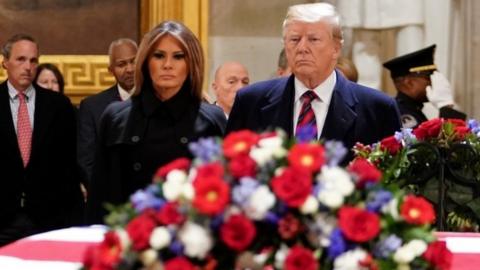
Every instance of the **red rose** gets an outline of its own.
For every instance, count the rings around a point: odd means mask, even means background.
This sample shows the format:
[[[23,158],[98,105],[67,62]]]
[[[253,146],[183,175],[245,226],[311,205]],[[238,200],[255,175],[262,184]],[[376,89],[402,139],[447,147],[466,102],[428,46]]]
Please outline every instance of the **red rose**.
[[[171,171],[176,169],[179,170],[187,170],[190,166],[190,160],[186,158],[179,158],[159,168],[156,172],[154,176],[154,179],[158,180],[159,179],[165,179],[166,175]]]
[[[345,206],[340,209],[338,215],[338,220],[339,226],[342,231],[345,238],[352,241],[361,243],[366,242],[374,238],[379,234],[380,230],[380,219],[377,214],[355,207]]]
[[[139,251],[149,248],[149,241],[151,233],[156,226],[156,223],[154,219],[154,215],[149,211],[148,211],[136,217],[127,224],[126,230],[132,242],[133,249]]]
[[[401,143],[397,141],[397,139],[393,136],[389,136],[391,137],[384,138],[380,143],[382,150],[386,150],[387,151],[392,155],[394,155],[398,153],[398,152],[402,147]]]
[[[296,245],[290,249],[287,256],[285,260],[284,267],[285,270],[318,270],[318,263],[314,257],[311,250],[310,250],[298,245]]]
[[[230,189],[229,185],[224,182],[221,178],[211,177],[206,177],[202,178],[197,175],[196,179],[194,180],[193,185],[195,192],[195,196],[192,203],[195,208],[201,213],[209,215],[215,215],[220,213],[225,208],[229,201],[229,197]]]
[[[229,158],[233,158],[239,155],[244,155],[249,153],[252,146],[256,144],[259,139],[259,135],[251,131],[247,130],[241,130],[243,131],[232,132],[226,136],[223,143],[223,147],[224,155]]]
[[[453,255],[448,249],[446,245],[446,242],[442,241],[437,241],[430,243],[425,253],[423,254],[423,258],[427,261],[434,265],[437,269],[445,270],[450,269],[452,263]]]
[[[252,242],[256,235],[256,230],[255,226],[249,219],[242,215],[237,214],[229,217],[228,221],[223,224],[220,230],[221,239],[227,246],[234,250],[238,252],[245,250]]]
[[[401,216],[405,219],[407,223],[421,225],[428,224],[432,224],[435,220],[435,213],[432,204],[422,197],[417,197],[413,195],[407,195],[404,199],[400,209]]]
[[[247,155],[240,155],[230,160],[228,165],[231,173],[233,177],[238,178],[236,179],[246,176],[255,176],[256,172],[256,164],[254,160],[252,159]]]
[[[418,140],[423,140],[436,137],[439,135],[443,122],[443,118],[436,118],[424,122],[419,125],[418,127],[413,130],[413,134],[415,135]]]
[[[174,202],[169,202],[162,206],[162,207],[157,213],[156,217],[159,222],[163,225],[178,224],[176,225],[182,224],[185,220],[185,216],[181,214],[178,210],[178,204]]]
[[[456,139],[461,140],[463,140],[465,137],[470,131],[470,129],[468,127],[464,126],[458,126],[454,128],[454,131],[456,135]]]
[[[288,240],[293,239],[296,235],[302,231],[302,225],[300,221],[292,215],[291,214],[287,214],[287,215],[279,220],[278,227],[278,231],[282,239]]]
[[[311,174],[303,170],[299,171],[292,168],[285,168],[282,173],[278,176],[273,177],[271,184],[274,193],[290,207],[300,207],[305,201],[310,194],[312,189],[312,183]]]
[[[164,266],[165,270],[195,270],[195,268],[193,264],[188,261],[185,257],[176,257],[172,259],[171,259],[166,262]]]
[[[364,158],[358,158],[351,162],[349,166],[348,165],[348,170],[352,173],[356,175],[357,179],[356,185],[360,188],[363,188],[367,182],[371,182],[375,183],[379,182],[382,176],[381,172],[372,164]]]
[[[113,270],[120,261],[121,257],[121,252],[122,250],[119,237],[115,232],[111,231],[105,234],[104,239],[100,244],[89,246],[85,253],[83,263],[86,268],[91,270],[95,269],[100,270]]]
[[[224,170],[222,166],[219,162],[213,162],[215,163],[211,163],[198,167],[197,172],[197,178],[207,178],[211,177],[216,178],[223,178],[224,174]]]
[[[287,157],[290,165],[296,169],[303,169],[309,172],[314,172],[320,170],[321,166],[325,163],[324,150],[322,146],[318,144],[314,143],[301,143],[293,146],[289,152]]]

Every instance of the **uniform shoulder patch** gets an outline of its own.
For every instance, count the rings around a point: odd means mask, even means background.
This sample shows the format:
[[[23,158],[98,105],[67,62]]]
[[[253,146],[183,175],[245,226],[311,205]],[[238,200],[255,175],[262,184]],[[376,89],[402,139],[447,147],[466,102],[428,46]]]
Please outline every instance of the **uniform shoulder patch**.
[[[409,114],[403,114],[402,116],[401,114],[401,119],[403,128],[412,128],[416,126],[417,126],[418,122],[415,117]]]

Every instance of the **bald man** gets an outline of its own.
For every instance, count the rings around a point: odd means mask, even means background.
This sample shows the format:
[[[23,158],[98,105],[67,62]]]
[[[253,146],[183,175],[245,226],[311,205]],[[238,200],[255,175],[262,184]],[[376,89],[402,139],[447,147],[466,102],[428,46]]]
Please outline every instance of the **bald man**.
[[[215,78],[212,84],[213,90],[217,98],[216,105],[222,108],[227,118],[232,108],[236,93],[240,89],[245,86],[249,84],[250,81],[248,72],[246,68],[241,63],[235,62],[226,62],[216,69]]]

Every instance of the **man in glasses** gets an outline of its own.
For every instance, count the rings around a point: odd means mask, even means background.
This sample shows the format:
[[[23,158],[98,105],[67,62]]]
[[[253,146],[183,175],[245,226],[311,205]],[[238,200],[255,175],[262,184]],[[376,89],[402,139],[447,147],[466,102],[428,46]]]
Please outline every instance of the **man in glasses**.
[[[429,102],[440,111],[440,117],[447,118],[452,118],[465,119],[467,115],[454,109],[453,93],[450,84],[443,74],[437,71],[434,61],[434,55],[436,44],[431,46],[390,60],[383,64],[384,67],[390,70],[392,79],[398,92],[396,99],[401,115],[402,124],[404,128],[415,128],[421,123],[427,120],[426,115],[422,112],[423,104]]]

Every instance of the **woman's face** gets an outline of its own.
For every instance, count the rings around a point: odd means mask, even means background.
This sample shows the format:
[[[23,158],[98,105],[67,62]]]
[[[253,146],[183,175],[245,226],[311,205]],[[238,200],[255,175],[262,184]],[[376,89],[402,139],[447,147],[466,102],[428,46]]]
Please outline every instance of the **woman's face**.
[[[47,69],[43,69],[39,75],[36,83],[40,86],[44,88],[52,90],[58,92],[60,91],[60,87],[57,79],[55,75],[52,71]]]
[[[179,91],[187,77],[188,73],[186,59],[185,60],[186,55],[179,41],[175,38],[169,35],[166,35],[159,40],[153,47],[153,49],[148,58],[148,67],[153,86],[157,97],[163,100],[167,100],[174,96]]]

